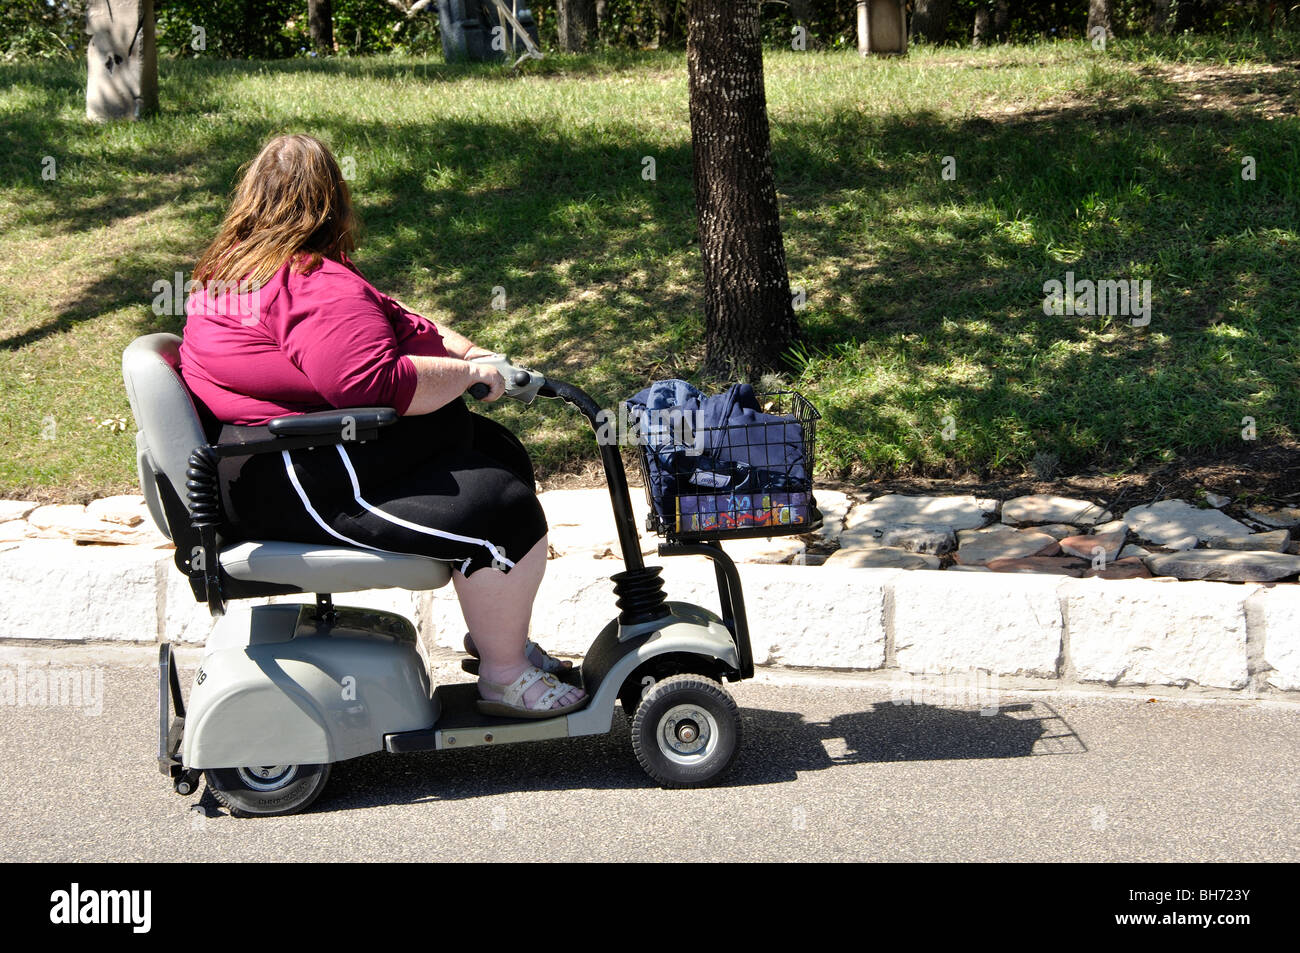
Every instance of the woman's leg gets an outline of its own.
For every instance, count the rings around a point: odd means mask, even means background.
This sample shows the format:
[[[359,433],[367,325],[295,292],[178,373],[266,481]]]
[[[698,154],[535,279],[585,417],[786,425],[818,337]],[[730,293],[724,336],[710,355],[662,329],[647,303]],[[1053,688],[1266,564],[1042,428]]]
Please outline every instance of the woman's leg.
[[[500,693],[484,688],[483,682],[509,685],[531,666],[525,651],[533,603],[545,570],[548,548],[544,535],[508,574],[489,568],[482,568],[468,576],[453,571],[453,581],[471,637],[480,655],[480,694],[492,701],[500,700]],[[580,701],[586,694],[576,686],[555,701],[552,707],[566,706]],[[547,690],[547,686],[538,680],[524,693],[523,702],[529,706]]]

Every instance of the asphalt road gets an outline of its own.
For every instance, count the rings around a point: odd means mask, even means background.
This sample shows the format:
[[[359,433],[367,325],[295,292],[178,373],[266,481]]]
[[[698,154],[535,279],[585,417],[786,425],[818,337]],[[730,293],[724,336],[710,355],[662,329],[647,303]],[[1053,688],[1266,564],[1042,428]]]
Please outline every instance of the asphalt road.
[[[0,670],[39,661],[103,671],[102,713],[70,707],[1,706],[0,726],[0,861],[436,861],[442,860],[859,861],[872,860],[1117,861],[1294,861],[1300,858],[1300,707],[1273,703],[1203,703],[1075,694],[1003,693],[1000,713],[984,716],[975,708],[893,705],[887,687],[838,677],[761,678],[732,687],[743,716],[743,750],[734,770],[718,788],[672,792],[656,788],[635,761],[621,710],[608,737],[398,756],[379,754],[336,765],[329,786],[308,814],[248,821],[229,817],[208,792],[182,799],[156,769],[154,650],[100,652],[4,649]],[[187,690],[193,655],[182,666]]]

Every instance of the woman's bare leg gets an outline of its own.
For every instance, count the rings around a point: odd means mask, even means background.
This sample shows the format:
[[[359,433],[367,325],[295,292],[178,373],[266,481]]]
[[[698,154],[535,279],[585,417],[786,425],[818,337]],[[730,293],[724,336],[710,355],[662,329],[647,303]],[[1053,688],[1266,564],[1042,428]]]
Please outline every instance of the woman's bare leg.
[[[544,535],[508,573],[489,568],[481,569],[468,578],[455,571],[452,577],[469,632],[480,657],[480,694],[483,681],[509,685],[531,665],[525,654],[533,603],[546,567],[548,548]],[[553,707],[574,704],[586,695],[581,689],[574,688],[554,702]],[[531,704],[548,689],[539,680],[524,693],[524,704]],[[501,694],[489,691],[485,696],[498,701]]]

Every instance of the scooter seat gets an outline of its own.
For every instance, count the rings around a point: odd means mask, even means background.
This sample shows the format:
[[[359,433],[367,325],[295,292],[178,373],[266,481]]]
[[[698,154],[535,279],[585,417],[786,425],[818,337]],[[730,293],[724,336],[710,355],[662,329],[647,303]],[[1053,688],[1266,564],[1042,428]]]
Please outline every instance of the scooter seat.
[[[292,586],[306,592],[346,592],[366,589],[395,588],[415,590],[431,590],[446,585],[451,579],[451,564],[422,556],[279,541],[245,541],[222,548],[220,557],[221,567],[230,577],[239,580]]]

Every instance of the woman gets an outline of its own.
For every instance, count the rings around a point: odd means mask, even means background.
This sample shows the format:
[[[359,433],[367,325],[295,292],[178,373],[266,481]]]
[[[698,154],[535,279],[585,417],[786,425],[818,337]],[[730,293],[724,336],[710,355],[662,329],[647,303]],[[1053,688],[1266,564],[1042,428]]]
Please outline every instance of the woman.
[[[271,140],[246,170],[218,234],[196,266],[181,350],[181,373],[192,392],[223,425],[222,442],[239,438],[278,416],[335,408],[391,405],[403,416],[375,441],[233,459],[221,473],[229,535],[348,545],[427,556],[454,564],[452,577],[469,631],[465,648],[480,656],[479,706],[487,713],[549,718],[582,706],[586,693],[549,675],[561,665],[527,640],[530,616],[547,558],[547,529],[526,450],[504,427],[468,411],[461,395],[476,382],[489,386],[488,402],[503,396],[505,383],[498,371],[470,359],[491,353],[451,330],[438,328],[372,287],[349,261],[358,235],[347,186],[329,149],[310,136],[288,135]]]

